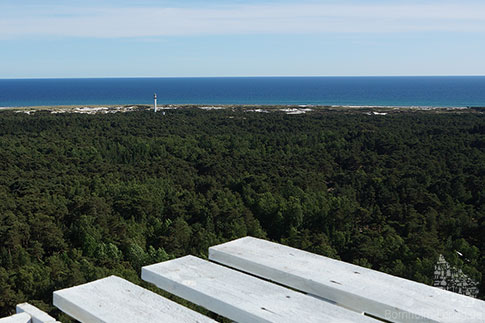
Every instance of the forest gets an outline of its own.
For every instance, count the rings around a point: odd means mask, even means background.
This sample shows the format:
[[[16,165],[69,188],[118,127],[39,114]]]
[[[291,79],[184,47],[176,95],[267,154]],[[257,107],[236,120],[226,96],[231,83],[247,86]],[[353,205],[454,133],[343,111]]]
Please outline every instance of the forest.
[[[368,115],[362,110],[339,110],[323,109],[299,115],[289,115],[282,112],[258,113],[236,108],[213,111],[186,108],[169,110],[165,114],[143,111],[109,114],[52,114],[44,110],[29,115],[2,110],[0,117],[0,317],[14,313],[16,304],[27,301],[54,315],[60,314],[52,305],[52,292],[114,274],[144,286],[139,277],[142,266],[189,254],[207,258],[207,247],[247,235],[263,238],[424,283],[432,284],[434,266],[440,253],[452,264],[480,283],[480,299],[485,297],[485,166],[485,118],[482,110],[448,111],[397,111],[386,115]]]

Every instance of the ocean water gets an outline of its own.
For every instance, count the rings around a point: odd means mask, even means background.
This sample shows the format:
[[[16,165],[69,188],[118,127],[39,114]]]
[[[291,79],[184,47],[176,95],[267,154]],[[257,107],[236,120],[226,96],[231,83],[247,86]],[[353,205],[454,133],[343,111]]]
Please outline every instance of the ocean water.
[[[461,107],[472,106],[485,106],[485,76],[461,77],[245,77],[223,78],[106,78],[84,79],[0,79],[0,107],[25,106],[148,104],[153,103],[153,93],[157,92],[159,104],[232,104],[297,105],[407,106]]]

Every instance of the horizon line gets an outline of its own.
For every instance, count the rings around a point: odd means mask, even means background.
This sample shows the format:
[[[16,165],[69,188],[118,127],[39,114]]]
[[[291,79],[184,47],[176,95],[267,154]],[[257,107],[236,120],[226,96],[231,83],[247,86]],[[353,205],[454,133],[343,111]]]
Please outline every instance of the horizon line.
[[[25,80],[68,79],[158,79],[156,78],[162,79],[207,78],[319,78],[323,77],[334,78],[353,77],[357,78],[362,77],[431,77],[485,77],[485,74],[448,74],[410,75],[406,75],[401,75],[264,75],[230,76],[220,75],[222,76],[107,76],[65,77],[0,77],[0,80]]]

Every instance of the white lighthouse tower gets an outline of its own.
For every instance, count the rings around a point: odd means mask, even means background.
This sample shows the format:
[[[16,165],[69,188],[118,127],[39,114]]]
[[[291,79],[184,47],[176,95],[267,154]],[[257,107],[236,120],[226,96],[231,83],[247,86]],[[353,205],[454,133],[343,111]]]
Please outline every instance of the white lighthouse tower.
[[[157,95],[158,94],[154,93],[154,112],[157,112]]]

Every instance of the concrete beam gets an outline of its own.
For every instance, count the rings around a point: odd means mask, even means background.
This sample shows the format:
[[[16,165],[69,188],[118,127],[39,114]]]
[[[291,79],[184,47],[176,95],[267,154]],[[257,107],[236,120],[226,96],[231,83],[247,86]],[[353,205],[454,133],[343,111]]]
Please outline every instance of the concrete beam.
[[[21,313],[19,314],[15,314],[7,317],[1,318],[0,319],[0,323],[31,323],[31,316],[26,313]]]
[[[301,293],[213,263],[191,256],[180,258],[148,266],[142,267],[142,279],[178,296],[237,322],[276,322],[280,323],[289,322],[377,322],[365,316]]]
[[[200,322],[215,322],[215,321],[152,292],[129,282],[121,278],[115,276],[111,276],[93,282],[54,292],[54,305],[70,316],[81,322],[114,322],[119,323],[123,322],[130,323],[141,322],[139,323],[154,322]]]
[[[380,272],[267,241],[250,237],[246,237],[223,244],[209,248],[209,259],[216,262],[278,283],[320,297],[330,300],[340,305],[393,322],[485,322],[485,302],[472,298],[393,276]]]
[[[16,312],[19,313],[26,313],[30,315],[31,317],[31,323],[53,323],[57,322],[56,319],[34,306],[28,303],[21,303],[23,304],[18,304],[16,307]]]

